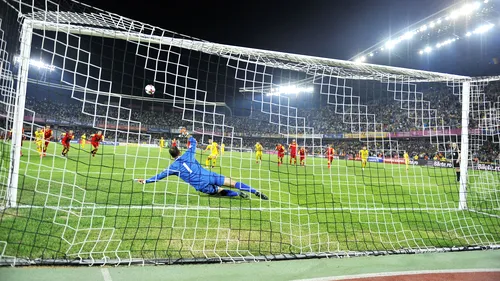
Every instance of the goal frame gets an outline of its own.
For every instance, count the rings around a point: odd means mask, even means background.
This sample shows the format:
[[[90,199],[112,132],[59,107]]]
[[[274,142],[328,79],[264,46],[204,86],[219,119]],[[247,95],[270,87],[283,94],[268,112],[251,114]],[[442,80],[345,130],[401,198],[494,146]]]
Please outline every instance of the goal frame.
[[[230,46],[221,44],[153,35],[142,34],[134,31],[122,31],[92,27],[85,27],[63,23],[48,22],[24,18],[21,31],[20,54],[20,66],[18,72],[17,95],[16,100],[10,162],[11,171],[8,178],[7,207],[17,207],[17,199],[18,183],[22,133],[27,87],[32,38],[34,29],[57,31],[73,34],[92,36],[158,44],[166,44],[203,52],[202,48],[207,48],[221,56],[228,57],[225,50],[237,50],[245,53],[252,52],[261,52],[278,58],[287,55],[281,52],[260,50],[243,47]],[[403,68],[388,66],[359,63],[332,59],[321,58],[303,55],[294,55],[295,57],[308,60],[320,60],[335,67],[347,66],[357,70],[367,68],[378,73],[386,71],[402,75],[410,73],[429,78],[422,81],[442,81],[450,79],[455,79],[463,80],[462,85],[461,139],[459,201],[457,208],[461,210],[467,209],[468,149],[468,127],[470,107],[470,96],[471,78],[464,76]],[[365,77],[351,77],[365,80],[374,79],[371,77]],[[415,78],[415,83],[422,78]]]

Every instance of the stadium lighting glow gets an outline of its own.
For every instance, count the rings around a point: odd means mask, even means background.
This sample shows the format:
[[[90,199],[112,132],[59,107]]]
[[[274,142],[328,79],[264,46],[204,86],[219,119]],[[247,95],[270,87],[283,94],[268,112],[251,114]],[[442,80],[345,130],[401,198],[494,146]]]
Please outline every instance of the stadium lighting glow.
[[[486,24],[488,25],[484,25],[477,28],[472,32],[475,34],[480,34],[484,33],[488,31],[494,27],[494,24]]]
[[[288,86],[279,86],[275,88],[272,88],[268,95],[272,95],[291,94],[310,93],[314,92],[314,87],[299,87],[295,85],[292,85]]]
[[[394,48],[394,47],[396,44],[396,42],[392,40],[391,40],[389,41],[385,44],[385,46],[386,48],[390,50],[390,49]]]
[[[406,32],[403,36],[402,35],[403,39],[407,39],[408,40],[412,38],[415,33],[411,31],[408,32]]]
[[[361,53],[352,59],[357,62],[362,62],[361,56],[365,55],[370,57],[378,55],[381,52],[385,50],[392,50],[400,43],[406,40],[410,40],[420,33],[441,32],[442,30],[437,27],[446,21],[445,25],[454,25],[455,22],[463,18],[467,19],[474,16],[476,12],[482,12],[481,7],[485,7],[486,11],[489,6],[484,5],[492,1],[486,0],[483,1],[476,1],[474,2],[470,1],[452,10],[446,9],[448,10],[447,14],[442,14],[438,17],[430,20],[417,27],[411,26],[415,29],[408,30],[404,33],[398,33],[398,37],[393,37],[385,42],[378,46],[379,50],[366,50],[371,53]],[[474,34],[480,34],[485,32],[492,28],[493,24],[489,24],[480,27],[473,31],[469,32],[463,36],[456,36],[452,41],[436,42],[436,45],[431,45],[437,48],[441,48],[446,45],[463,38],[460,37],[468,37]],[[425,48],[421,50],[426,53]]]
[[[423,50],[427,53],[429,53],[433,50],[432,49],[431,47],[427,47]]]
[[[30,59],[29,61],[29,65],[35,67],[36,67],[39,69],[46,69],[50,71],[51,71],[55,70],[55,66],[47,64],[46,64],[40,60],[36,60]],[[14,62],[20,64],[21,62],[21,58],[18,56],[16,56],[14,60],[16,61]]]
[[[451,13],[449,16],[450,19],[454,19],[458,17],[460,15],[460,11],[456,10],[452,12]]]
[[[489,24],[483,25],[478,27],[472,32],[467,32],[464,37],[470,37],[474,34],[483,34],[492,29],[495,25],[491,23]],[[454,37],[456,38],[446,40],[442,42],[437,43],[436,46],[438,49],[444,46],[448,45],[461,39],[460,37]],[[428,47],[423,50],[419,50],[419,54],[428,53],[433,50],[431,49],[429,50],[427,49],[431,47]]]

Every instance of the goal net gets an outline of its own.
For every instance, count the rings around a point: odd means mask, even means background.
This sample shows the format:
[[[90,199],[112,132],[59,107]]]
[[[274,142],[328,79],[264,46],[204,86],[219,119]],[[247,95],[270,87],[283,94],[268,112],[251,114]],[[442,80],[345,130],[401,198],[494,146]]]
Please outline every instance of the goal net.
[[[242,261],[496,248],[500,242],[500,165],[499,161],[500,109],[500,77],[476,78],[222,45],[182,35],[72,1],[42,2],[3,0],[0,4],[0,111],[1,117],[0,264],[91,264],[172,263]],[[247,198],[208,195],[198,191],[174,175],[155,183],[141,184],[135,180],[151,178],[174,163],[168,149],[175,145],[184,153],[188,148],[187,132],[197,140],[196,159],[205,169],[244,183],[269,196],[267,201],[252,194]],[[280,143],[286,151],[281,163],[277,147]],[[151,96],[143,88],[152,84],[156,90]],[[258,158],[256,143],[263,145],[262,158]],[[70,142],[69,150],[63,153],[63,139]],[[213,141],[218,144],[217,158],[212,154]],[[94,143],[101,138],[97,151]]]

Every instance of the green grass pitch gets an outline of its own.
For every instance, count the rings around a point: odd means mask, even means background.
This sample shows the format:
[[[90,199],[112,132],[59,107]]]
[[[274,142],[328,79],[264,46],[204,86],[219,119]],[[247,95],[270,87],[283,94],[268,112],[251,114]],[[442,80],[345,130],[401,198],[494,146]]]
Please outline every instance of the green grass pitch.
[[[256,164],[252,153],[226,152],[218,161],[214,171],[247,183],[268,195],[271,199],[265,202],[253,196],[249,200],[221,198],[198,193],[174,176],[155,184],[141,185],[132,180],[153,176],[168,166],[171,161],[167,150],[160,151],[158,147],[102,146],[95,159],[89,156],[89,145],[83,150],[74,144],[68,158],[59,157],[62,146],[51,144],[48,157],[40,159],[31,142],[23,147],[24,155],[21,160],[18,195],[18,208],[10,208],[0,212],[0,243],[0,254],[5,245],[5,255],[26,258],[75,258],[114,259],[142,258],[149,259],[208,258],[332,252],[343,251],[366,251],[410,249],[428,249],[439,247],[498,244],[500,233],[498,201],[479,196],[470,205],[481,211],[458,210],[458,186],[453,169],[433,168],[413,166],[407,172],[404,165],[370,163],[364,172],[357,161],[335,160],[330,170],[325,159],[308,157],[306,167],[287,165],[277,166],[275,155],[264,155],[264,163]],[[9,162],[9,146],[3,146],[2,178],[6,178]],[[484,178],[485,173],[471,172],[470,182]],[[203,165],[207,155],[198,150],[198,159]]]

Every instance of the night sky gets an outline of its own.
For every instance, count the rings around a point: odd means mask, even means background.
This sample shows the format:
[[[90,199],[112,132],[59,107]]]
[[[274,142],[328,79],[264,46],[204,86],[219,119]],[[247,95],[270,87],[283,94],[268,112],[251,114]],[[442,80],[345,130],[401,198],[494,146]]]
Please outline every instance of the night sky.
[[[343,1],[325,0],[300,1],[296,0],[280,1],[143,1],[148,4],[137,5],[137,1],[123,1],[109,0],[105,1],[85,0],[87,4],[134,19],[183,34],[218,43],[341,59],[348,59],[367,48],[387,38],[391,32],[395,32],[451,5],[457,1],[447,0],[347,0]],[[487,75],[500,74],[500,67],[493,67],[488,64],[492,57],[500,57],[499,47],[489,47],[488,45],[500,45],[482,41],[476,46],[467,45],[455,50],[451,48],[435,58],[420,59],[402,66],[471,75]],[[417,50],[406,50],[401,46],[400,54],[393,54],[400,57],[411,52],[413,55]],[[382,64],[397,65],[388,56]],[[468,73],[471,63],[477,66],[471,70],[477,73]],[[464,62],[464,66],[457,65],[456,60]]]

